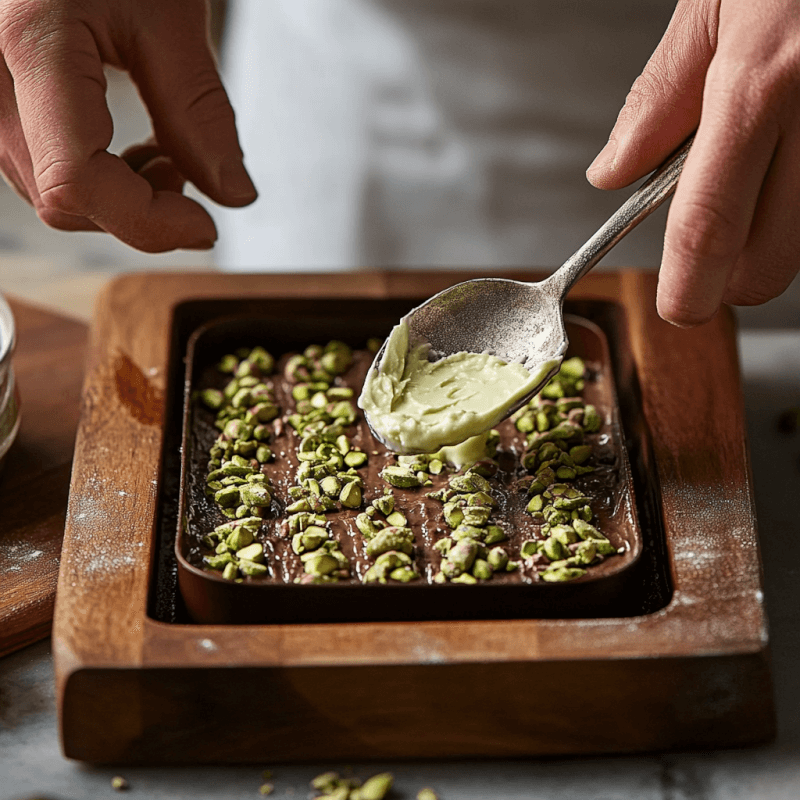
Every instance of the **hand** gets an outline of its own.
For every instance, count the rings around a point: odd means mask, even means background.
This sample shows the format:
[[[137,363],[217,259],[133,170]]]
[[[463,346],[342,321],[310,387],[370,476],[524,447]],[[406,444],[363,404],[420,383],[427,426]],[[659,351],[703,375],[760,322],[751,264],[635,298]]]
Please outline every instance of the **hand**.
[[[697,127],[697,133],[669,211],[657,297],[658,312],[664,319],[685,327],[707,322],[722,304],[758,305],[784,292],[800,268],[800,0],[680,0],[667,31],[641,75],[634,84],[606,146],[586,173],[591,183],[603,189],[621,188],[651,171]]]
[[[186,178],[217,203],[229,206],[248,205],[257,195],[244,167],[231,108],[217,72],[206,34],[207,7],[204,0],[0,0],[0,170],[19,194],[33,205],[43,222],[62,230],[105,230],[130,246],[153,253],[179,248],[208,249],[216,239],[215,223],[201,205],[180,194]],[[130,71],[153,120],[154,138],[117,156],[107,151],[112,135],[112,120],[106,103],[103,64]]]

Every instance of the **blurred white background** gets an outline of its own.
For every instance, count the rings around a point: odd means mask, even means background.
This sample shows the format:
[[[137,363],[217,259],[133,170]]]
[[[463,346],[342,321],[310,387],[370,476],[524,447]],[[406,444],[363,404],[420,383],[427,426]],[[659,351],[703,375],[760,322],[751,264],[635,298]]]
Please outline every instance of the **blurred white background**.
[[[583,172],[605,142],[627,92],[662,35],[674,7],[674,0],[559,0],[217,0],[212,5],[214,38],[220,42],[224,79],[234,105],[247,164],[261,194],[247,209],[225,210],[189,191],[212,211],[221,237],[210,253],[184,252],[148,256],[103,235],[52,231],[5,185],[0,186],[0,289],[33,299],[58,297],[61,307],[78,306],[111,274],[136,269],[327,270],[394,267],[470,267],[482,272],[507,266],[556,267],[590,236],[630,192],[596,191],[586,180]],[[150,120],[126,74],[109,70],[109,103],[115,122],[114,153],[150,135]],[[618,265],[658,267],[667,209],[661,209],[608,255],[599,268]],[[800,280],[781,299],[740,315],[747,325],[797,325],[800,320]]]

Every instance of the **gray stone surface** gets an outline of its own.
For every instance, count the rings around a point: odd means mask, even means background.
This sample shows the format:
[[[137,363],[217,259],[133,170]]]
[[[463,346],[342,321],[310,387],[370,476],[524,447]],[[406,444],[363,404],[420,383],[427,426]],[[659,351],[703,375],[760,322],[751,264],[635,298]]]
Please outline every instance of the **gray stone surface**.
[[[800,331],[747,331],[740,336],[745,401],[758,515],[764,562],[766,603],[769,612],[779,736],[772,745],[741,750],[624,757],[540,759],[498,761],[352,764],[355,774],[365,776],[388,768],[396,775],[397,798],[413,798],[422,786],[433,786],[443,800],[751,800],[796,800],[800,795],[800,549],[800,435],[779,435],[774,424],[781,410],[800,403]],[[130,782],[129,796],[160,800],[207,800],[257,798],[263,768],[274,770],[275,798],[307,798],[309,779],[324,769],[345,767],[341,764],[295,765],[266,764],[249,767],[179,768],[90,768],[65,760],[59,751],[49,642],[44,642],[0,660],[0,800],[93,800],[112,796],[111,777],[120,773]]]

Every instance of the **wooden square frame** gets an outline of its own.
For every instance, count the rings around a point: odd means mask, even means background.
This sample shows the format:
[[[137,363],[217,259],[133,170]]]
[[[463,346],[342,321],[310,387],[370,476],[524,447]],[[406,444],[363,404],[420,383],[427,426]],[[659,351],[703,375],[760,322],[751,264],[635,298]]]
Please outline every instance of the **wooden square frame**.
[[[317,275],[134,274],[113,281],[99,299],[92,331],[57,594],[53,637],[62,745],[67,757],[92,762],[141,763],[192,763],[477,756],[498,757],[738,746],[766,741],[775,733],[760,563],[733,318],[726,310],[699,329],[681,330],[663,323],[655,313],[655,276],[638,270],[589,274],[570,297],[613,301],[624,306],[643,415],[651,438],[673,593],[668,606],[652,614],[623,618],[229,626],[173,624],[155,621],[147,612],[157,543],[157,515],[172,323],[175,307],[188,300],[301,297],[426,297],[474,274],[426,271]],[[504,276],[528,281],[538,276],[517,271]]]

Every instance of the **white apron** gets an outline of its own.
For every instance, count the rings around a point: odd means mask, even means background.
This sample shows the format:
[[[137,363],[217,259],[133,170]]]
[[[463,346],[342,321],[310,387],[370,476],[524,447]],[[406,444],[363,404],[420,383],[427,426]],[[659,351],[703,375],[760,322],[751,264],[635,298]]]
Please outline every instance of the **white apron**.
[[[629,192],[604,193],[589,186],[584,171],[605,142],[627,92],[666,28],[674,6],[674,0],[231,0],[223,52],[223,73],[235,110],[246,162],[261,197],[247,209],[214,209],[220,233],[218,262],[222,268],[238,270],[354,269],[368,267],[452,267],[557,266],[593,233]],[[607,262],[650,267],[659,263],[665,215],[663,208],[613,251]]]

